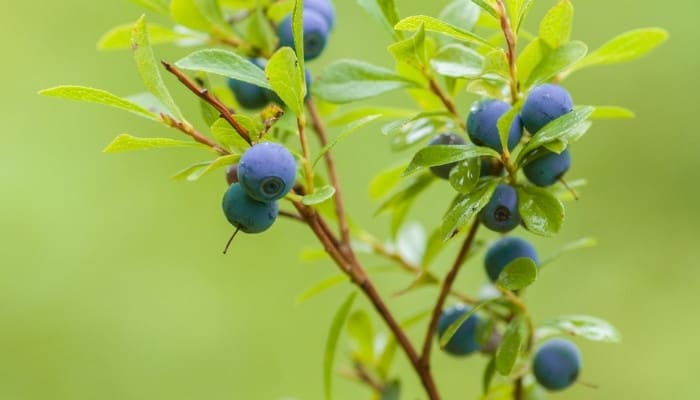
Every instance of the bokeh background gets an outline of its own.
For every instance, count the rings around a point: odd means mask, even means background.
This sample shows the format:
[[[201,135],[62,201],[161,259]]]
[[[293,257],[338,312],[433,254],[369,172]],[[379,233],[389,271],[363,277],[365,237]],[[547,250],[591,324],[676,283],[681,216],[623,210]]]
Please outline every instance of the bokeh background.
[[[104,156],[100,151],[119,132],[151,137],[178,134],[112,109],[38,97],[37,90],[63,83],[92,85],[125,95],[143,90],[128,52],[97,53],[95,41],[108,27],[136,20],[142,11],[128,1],[67,0],[59,2],[14,2],[0,14],[2,59],[0,205],[0,399],[16,400],[149,399],[320,399],[323,348],[331,316],[350,288],[338,288],[297,307],[294,296],[317,281],[337,273],[329,261],[301,263],[298,250],[317,247],[303,227],[282,220],[265,236],[239,236],[230,255],[220,255],[230,231],[219,210],[224,184],[218,173],[193,184],[173,183],[167,177],[203,156],[189,149]],[[697,267],[700,192],[697,183],[699,137],[693,115],[700,90],[697,16],[700,6],[692,0],[674,2],[577,0],[574,36],[595,47],[623,30],[657,25],[669,29],[673,39],[651,56],[633,64],[584,70],[565,83],[579,104],[619,104],[635,110],[639,116],[633,121],[601,122],[574,149],[575,165],[570,176],[590,179],[580,202],[569,204],[565,229],[555,240],[535,240],[544,255],[578,237],[593,235],[601,241],[599,247],[568,255],[546,271],[528,297],[537,322],[562,314],[587,313],[613,321],[625,335],[621,345],[580,342],[586,359],[582,380],[600,385],[598,391],[580,386],[551,398],[572,399],[689,399],[700,396],[695,383],[700,329],[697,312],[700,271]],[[372,218],[373,206],[366,189],[371,173],[407,155],[392,155],[375,125],[348,139],[337,151],[349,206],[357,220],[384,236],[388,220]],[[364,58],[390,67],[392,61],[384,49],[389,37],[351,0],[336,0],[339,22],[326,54],[311,66],[317,75],[328,62],[343,57]],[[447,400],[476,398],[485,358],[453,359],[437,352],[435,370]],[[432,288],[389,300],[400,317],[428,307],[436,294]],[[431,191],[411,218],[435,221],[450,191],[446,188]],[[447,1],[398,0],[401,15],[436,13]],[[475,291],[484,280],[478,258],[467,265],[457,284],[465,291]],[[404,376],[406,400],[423,396],[401,356],[395,374]],[[367,399],[367,390],[337,378],[337,399]],[[384,293],[389,294],[408,285],[407,276],[384,274],[377,278]],[[197,114],[196,103],[174,83],[172,89],[190,115]],[[539,0],[529,22],[531,28],[554,1]],[[158,47],[158,56],[175,60],[183,51],[170,47]],[[399,95],[383,98],[395,106],[407,103]],[[341,369],[348,349],[343,346],[337,369]],[[460,99],[461,112],[466,113],[470,99]],[[422,338],[423,326],[409,333]]]

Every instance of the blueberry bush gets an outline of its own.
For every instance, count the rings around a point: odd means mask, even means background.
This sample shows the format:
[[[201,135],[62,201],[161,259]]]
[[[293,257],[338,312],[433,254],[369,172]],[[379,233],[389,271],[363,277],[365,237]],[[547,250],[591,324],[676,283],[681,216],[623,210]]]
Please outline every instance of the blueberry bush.
[[[572,37],[573,1],[558,0],[540,20],[537,32],[522,28],[535,0],[451,0],[437,18],[423,15],[401,17],[395,0],[358,0],[358,5],[389,33],[388,49],[396,65],[379,67],[362,60],[341,59],[330,64],[316,77],[305,66],[333,44],[333,30],[358,27],[337,14],[331,0],[131,0],[148,10],[136,23],[111,29],[98,41],[101,49],[131,49],[146,92],[123,97],[107,91],[81,86],[59,86],[41,91],[42,95],[112,106],[173,129],[181,138],[119,135],[104,150],[108,153],[164,148],[199,148],[206,159],[175,174],[174,180],[194,181],[217,170],[226,176],[222,212],[237,234],[263,233],[280,219],[306,225],[339,270],[339,275],[318,283],[300,295],[300,302],[344,283],[355,287],[331,319],[322,368],[324,399],[332,399],[336,349],[342,332],[347,332],[352,350],[345,375],[372,390],[374,399],[427,398],[433,400],[458,396],[443,392],[436,382],[430,356],[436,347],[455,357],[484,357],[483,387],[472,398],[493,399],[538,399],[578,382],[583,358],[570,338],[617,342],[621,336],[609,322],[585,315],[568,315],[536,325],[524,296],[551,261],[564,252],[591,246],[595,240],[586,237],[542,258],[526,236],[555,237],[564,223],[565,203],[578,198],[576,192],[585,180],[564,180],[572,165],[571,148],[598,120],[631,118],[634,113],[622,107],[578,105],[563,84],[569,75],[586,68],[631,61],[647,54],[667,39],[666,31],[654,27],[622,33],[594,50]],[[390,215],[390,237],[380,238],[354,223],[344,201],[333,153],[346,137],[362,128],[379,122],[390,151],[406,153],[405,162],[380,171],[369,181],[370,195],[378,202],[377,213]],[[363,252],[383,257],[412,281],[405,295],[420,287],[436,287],[438,295],[433,305],[401,320],[390,309],[362,261]],[[436,205],[433,225],[416,231],[406,223],[407,213],[430,185],[449,185],[455,194],[443,204]],[[483,260],[485,288],[477,295],[466,294],[453,285],[462,265],[482,247],[487,249]],[[373,105],[347,106],[394,91],[404,91],[414,107],[401,109]],[[177,83],[186,87],[201,110],[201,116],[185,116],[171,96],[168,87]],[[153,46],[167,43],[181,46],[184,56],[176,61],[157,59]],[[353,306],[358,294],[365,296],[388,332],[374,331],[368,311]],[[451,241],[460,244],[446,276],[435,273],[436,260],[452,250]],[[407,358],[415,376],[396,376],[391,365],[400,353]],[[401,381],[417,378],[425,393],[401,393]],[[424,323],[421,341],[410,340],[406,329]],[[479,237],[480,230],[490,230],[504,235],[490,244]],[[456,98],[467,92],[473,104],[458,104]],[[329,126],[340,127],[339,133],[330,136]]]

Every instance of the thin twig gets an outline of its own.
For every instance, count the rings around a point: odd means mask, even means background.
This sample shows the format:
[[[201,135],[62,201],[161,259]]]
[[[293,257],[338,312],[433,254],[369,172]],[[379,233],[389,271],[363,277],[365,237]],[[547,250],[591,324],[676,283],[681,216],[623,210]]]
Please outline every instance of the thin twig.
[[[501,27],[505,37],[508,49],[507,50],[507,55],[511,78],[510,79],[511,102],[514,104],[519,100],[519,87],[517,69],[516,58],[517,36],[513,30],[508,17],[505,5],[503,0],[497,0],[498,12],[499,14]]]
[[[160,115],[162,121],[171,127],[179,130],[189,136],[196,141],[210,147],[221,155],[227,155],[231,153],[219,145],[214,141],[205,136],[191,125],[187,123],[178,120],[162,112]]]
[[[441,101],[445,107],[454,117],[458,117],[459,115],[455,106],[453,102],[444,92],[440,87],[433,77],[427,75],[428,82],[431,90]]]
[[[430,370],[430,358],[432,346],[432,341],[437,329],[438,322],[442,312],[446,300],[451,291],[452,286],[462,265],[466,259],[473,244],[480,224],[478,220],[473,223],[467,236],[450,270],[444,280],[441,289],[438,299],[433,309],[431,320],[424,339],[421,357],[421,364],[424,369]]]
[[[336,212],[341,235],[341,240],[344,245],[349,247],[351,243],[350,231],[345,212],[343,197],[334,161],[331,151],[327,151],[324,155],[326,165],[331,185],[334,187],[336,192],[334,198],[336,207]],[[325,127],[312,97],[305,102],[311,118],[312,125],[322,147],[328,146],[328,138]]]
[[[236,121],[233,115],[226,105],[225,105],[208,91],[207,89],[199,87],[196,83],[189,78],[181,71],[173,65],[165,61],[161,61],[167,71],[174,75],[184,85],[192,92],[200,98],[205,101],[213,107],[219,112],[221,117],[225,119],[248,144],[252,144],[249,132],[241,125]]]

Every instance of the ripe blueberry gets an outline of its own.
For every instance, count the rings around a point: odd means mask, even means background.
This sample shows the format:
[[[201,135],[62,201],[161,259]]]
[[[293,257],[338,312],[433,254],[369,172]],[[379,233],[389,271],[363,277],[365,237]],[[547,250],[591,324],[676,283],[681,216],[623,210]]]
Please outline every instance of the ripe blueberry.
[[[321,54],[325,47],[329,31],[329,25],[321,14],[311,9],[304,9],[303,24],[304,60],[310,60],[315,59]],[[280,46],[294,48],[294,42],[292,26],[292,16],[288,15],[278,26],[277,32],[280,40]]]
[[[472,314],[460,327],[444,348],[445,351],[453,355],[460,356],[466,356],[478,350],[480,346],[478,342],[476,333],[479,322],[479,318],[476,314]],[[458,320],[471,310],[468,306],[462,305],[457,305],[443,311],[439,319],[437,328],[438,334],[438,340],[443,335],[450,325]]]
[[[524,125],[529,132],[533,134],[537,132],[550,122],[573,110],[573,102],[571,96],[563,87],[552,84],[543,84],[532,89],[528,95],[521,111],[521,117]]]
[[[305,10],[312,10],[318,13],[323,16],[327,23],[330,28],[333,28],[335,21],[335,11],[333,6],[330,0],[304,0],[304,6]]]
[[[571,165],[571,156],[568,148],[559,154],[546,150],[544,155],[530,162],[523,167],[523,171],[530,182],[537,186],[544,187],[551,186],[565,174],[569,169]]]
[[[509,104],[498,100],[489,99],[474,103],[470,111],[467,121],[467,128],[469,136],[474,144],[491,148],[499,152],[503,151],[497,124],[498,120],[512,107]],[[516,116],[510,128],[508,140],[508,147],[511,151],[518,143],[522,136],[522,123],[519,116]]]
[[[533,364],[533,371],[537,382],[545,388],[553,391],[565,389],[575,382],[579,374],[582,362],[580,352],[576,345],[569,341],[564,339],[551,339],[543,344],[536,352]]]
[[[536,250],[528,241],[515,237],[504,237],[492,244],[487,251],[485,257],[485,267],[487,274],[492,282],[496,281],[503,270],[506,266],[516,259],[521,258],[529,258],[533,260],[535,264],[539,264],[539,259]]]
[[[238,168],[237,164],[234,164],[227,167],[225,172],[226,180],[229,186],[239,181],[238,176]]]
[[[228,79],[228,85],[229,87],[240,106],[247,109],[258,109],[268,104],[268,96],[271,91],[246,82],[239,81],[232,79]],[[266,62],[262,59],[251,59],[250,61],[261,69],[264,69]]]
[[[290,191],[294,184],[296,176],[296,162],[291,153],[281,145],[269,142],[265,142],[253,146],[244,153],[238,166],[238,177],[243,188],[253,199],[263,202],[273,202],[283,197]]]
[[[466,143],[464,139],[456,134],[452,133],[447,134],[441,134],[437,136],[429,142],[429,145],[463,145]],[[450,171],[455,167],[457,163],[456,162],[437,166],[430,167],[432,173],[438,177],[445,179],[449,179]]]
[[[504,233],[512,230],[520,224],[521,218],[518,209],[518,198],[516,190],[511,186],[504,184],[499,184],[496,188],[491,198],[485,207],[480,211],[479,216],[480,221],[488,228],[494,231]]]
[[[259,233],[264,231],[271,227],[275,220],[278,214],[278,202],[265,203],[257,201],[248,196],[240,184],[236,183],[229,187],[224,196],[222,205],[225,216],[230,223],[244,233]]]

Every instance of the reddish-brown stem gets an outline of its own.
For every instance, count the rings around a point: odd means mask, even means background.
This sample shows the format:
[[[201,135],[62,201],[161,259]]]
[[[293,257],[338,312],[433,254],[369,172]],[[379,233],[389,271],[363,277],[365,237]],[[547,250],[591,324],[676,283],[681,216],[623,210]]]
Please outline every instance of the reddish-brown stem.
[[[215,97],[216,96],[211,95],[207,89],[199,87],[196,83],[189,78],[181,71],[173,65],[163,60],[162,63],[168,72],[172,74],[185,86],[193,93],[216,109],[220,114],[221,117],[225,119],[248,144],[252,144],[249,132],[241,125],[236,121],[228,107]]]
[[[427,75],[429,85],[431,90],[441,101],[447,110],[455,117],[459,116],[456,108],[454,104],[450,98],[445,94],[433,77]]]
[[[466,259],[473,244],[480,224],[478,220],[473,223],[467,236],[450,270],[444,280],[437,300],[433,310],[431,319],[423,343],[423,347],[421,357],[421,364],[422,368],[429,371],[430,367],[430,358],[433,338],[436,332],[438,323],[440,317],[446,300],[451,291],[454,282],[462,265]]]
[[[503,0],[497,0],[498,12],[500,19],[501,28],[504,34],[508,49],[507,50],[507,55],[511,78],[510,81],[511,101],[514,105],[518,101],[519,95],[519,88],[517,71],[516,56],[517,37],[511,26]]]
[[[381,394],[384,390],[384,384],[372,377],[365,367],[360,363],[355,363],[355,370],[356,378],[360,381],[371,387],[376,394]]]
[[[523,377],[518,377],[515,382],[513,396],[514,400],[523,400],[524,396]]]
[[[160,115],[162,121],[169,126],[179,130],[189,136],[197,142],[206,145],[222,155],[227,155],[231,153],[220,146],[215,142],[205,136],[189,124],[178,120],[162,112]]]
[[[343,196],[339,181],[337,172],[331,151],[327,151],[324,155],[325,162],[329,177],[330,182],[336,190],[334,198],[335,202],[337,218],[341,236],[341,240],[344,246],[350,246],[351,239],[350,236],[350,231],[345,212]],[[312,125],[322,147],[328,146],[328,138],[325,127],[313,99],[310,96],[306,103],[311,119]]]

